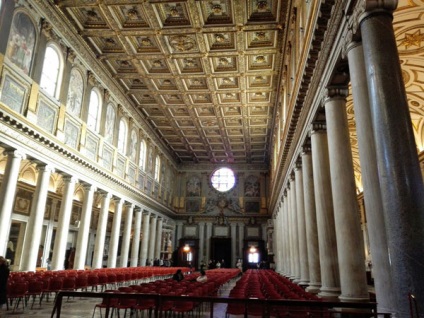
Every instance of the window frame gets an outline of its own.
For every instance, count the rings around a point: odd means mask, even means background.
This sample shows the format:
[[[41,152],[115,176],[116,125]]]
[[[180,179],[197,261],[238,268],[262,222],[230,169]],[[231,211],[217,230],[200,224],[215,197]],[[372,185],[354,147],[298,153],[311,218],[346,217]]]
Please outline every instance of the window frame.
[[[100,124],[101,120],[100,121],[101,116],[102,106],[102,98],[100,90],[96,87],[93,87],[90,92],[90,96],[89,100],[87,116],[87,128],[93,130],[97,133],[99,133]],[[93,128],[90,122],[91,114],[92,114],[91,110],[93,106],[92,103],[92,94],[94,93],[96,94],[98,98],[97,111],[94,127]]]
[[[161,164],[161,160],[159,155],[156,155],[155,159],[154,170],[154,179],[159,182],[160,180],[160,172]]]
[[[64,64],[64,59],[60,48],[57,44],[53,42],[49,42],[46,46],[45,55],[43,61],[43,65],[41,73],[40,82],[40,88],[49,96],[59,101],[60,89],[62,84]],[[50,69],[49,72],[45,72],[45,67],[52,64],[51,58],[47,59],[47,50],[51,50],[56,53],[58,60],[58,65],[56,77],[55,81],[55,85],[53,94],[51,94],[49,88],[43,88],[43,78],[48,80],[51,78],[50,75],[45,75],[48,73],[52,73]]]
[[[146,165],[147,145],[144,139],[141,139],[139,145],[140,145],[139,152],[139,161],[138,165],[141,170],[144,171],[145,171]]]
[[[127,154],[126,149],[127,151],[128,141],[128,125],[127,120],[123,117],[121,117],[119,121],[118,129],[118,133],[117,148],[123,155],[126,155]],[[123,133],[122,128],[125,128],[125,130]],[[125,133],[124,134],[124,135],[121,134]]]

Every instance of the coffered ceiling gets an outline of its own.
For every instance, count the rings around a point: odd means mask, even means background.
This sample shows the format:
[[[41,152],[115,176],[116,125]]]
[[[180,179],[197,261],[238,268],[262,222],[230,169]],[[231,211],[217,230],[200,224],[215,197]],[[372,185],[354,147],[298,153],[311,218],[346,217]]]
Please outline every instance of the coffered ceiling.
[[[177,162],[248,163],[264,163],[268,162],[270,141],[278,95],[282,54],[282,42],[287,9],[287,1],[268,0],[242,1],[219,0],[189,1],[125,1],[115,0],[93,1],[56,0],[56,4],[62,13],[122,89],[133,102],[138,111],[172,153]]]

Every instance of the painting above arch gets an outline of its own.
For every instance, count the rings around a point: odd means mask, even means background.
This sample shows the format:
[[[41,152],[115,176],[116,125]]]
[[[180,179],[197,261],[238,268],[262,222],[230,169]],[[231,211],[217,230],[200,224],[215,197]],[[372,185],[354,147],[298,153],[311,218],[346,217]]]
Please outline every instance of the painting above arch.
[[[27,75],[29,74],[33,57],[36,35],[35,27],[31,20],[26,14],[22,12],[18,12],[14,17],[12,24],[11,30],[8,41],[8,44],[6,52],[6,57],[23,71]]]

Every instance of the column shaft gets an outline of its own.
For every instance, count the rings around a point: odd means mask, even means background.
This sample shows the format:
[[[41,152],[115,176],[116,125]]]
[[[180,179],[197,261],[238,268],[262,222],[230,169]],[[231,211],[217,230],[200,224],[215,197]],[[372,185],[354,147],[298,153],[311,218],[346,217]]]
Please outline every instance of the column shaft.
[[[163,219],[162,217],[158,217],[156,234],[156,238],[155,253],[154,257],[157,259],[161,259],[161,249],[163,240],[162,236],[163,224]]]
[[[284,190],[284,198],[282,215],[283,249],[282,258],[283,256],[283,272],[285,276],[290,277],[291,271],[291,265],[290,242],[290,238],[289,215],[289,197],[287,191],[288,190]]]
[[[339,265],[340,276],[341,294],[339,298],[343,301],[365,301],[369,299],[368,289],[366,280],[365,265],[365,257],[363,248],[358,248],[358,243],[363,243],[360,225],[360,217],[356,195],[356,190],[353,167],[353,163],[346,109],[346,102],[347,88],[341,87],[332,87],[327,89],[327,96],[325,100],[325,109],[327,124],[327,131],[332,193]]]
[[[128,262],[130,246],[131,234],[131,228],[132,224],[133,214],[134,205],[130,203],[126,205],[126,210],[124,228],[123,236],[122,241],[121,256],[119,265],[122,267],[128,267]]]
[[[378,171],[384,211],[393,286],[392,290],[395,297],[397,312],[400,317],[405,317],[409,315],[409,306],[405,298],[409,292],[415,295],[416,299],[420,300],[424,299],[424,277],[423,273],[424,265],[424,187],[419,164],[410,114],[397,49],[397,45],[393,29],[391,12],[381,10],[369,13],[360,23],[370,98],[371,111],[376,149]]]
[[[74,265],[74,269],[84,269],[86,264],[86,259],[88,243],[88,238],[90,230],[90,224],[92,213],[93,202],[95,190],[95,187],[92,185],[86,184],[82,187],[84,187],[85,193],[85,197],[83,203],[82,209],[79,229],[77,239],[75,256]]]
[[[110,239],[110,243],[109,256],[107,264],[108,268],[114,268],[116,267],[118,248],[120,234],[120,230],[122,215],[122,208],[124,201],[124,200],[120,198],[116,198],[115,201],[115,211],[113,219],[111,235]]]
[[[20,167],[21,160],[26,157],[18,151],[6,151],[7,159],[6,165],[2,181],[0,188],[0,198],[2,198],[3,202],[0,206],[0,254],[5,256],[7,247],[8,240],[11,222],[11,218],[15,195]]]
[[[315,195],[315,202],[317,217],[317,224],[320,256],[321,280],[322,284],[319,295],[325,298],[337,298],[340,293],[340,282],[337,251],[337,243],[335,230],[332,195],[331,192],[331,183],[328,153],[328,144],[326,132],[322,130],[315,131],[311,134],[313,170],[313,174]]]
[[[205,223],[203,222],[199,222],[199,257],[198,264],[201,264],[202,260],[206,265],[205,252],[205,247],[204,249],[205,241],[205,237],[204,239],[205,233]]]
[[[134,219],[134,229],[132,239],[131,253],[130,264],[131,267],[137,267],[138,263],[139,251],[140,242],[141,224],[141,209],[137,208],[134,211],[135,214]]]
[[[313,179],[312,162],[312,156],[310,151],[310,147],[304,147],[302,155],[303,178],[305,221],[307,246],[309,269],[309,280],[310,278],[309,286],[305,289],[309,292],[317,294],[321,286],[321,280],[319,254],[318,236],[316,212],[315,205],[315,199]]]
[[[94,253],[93,257],[92,266],[94,269],[98,268],[102,268],[103,264],[103,259],[105,244],[105,240],[107,228],[107,224],[109,211],[109,206],[111,197],[111,193],[102,192],[102,197],[101,208],[98,221],[95,242],[94,249]]]
[[[306,233],[305,220],[304,203],[303,180],[303,173],[302,169],[301,164],[297,164],[295,171],[296,192],[297,224],[298,232],[299,252],[300,274],[300,278],[299,285],[307,285],[309,282],[309,269],[307,249]]]
[[[30,216],[27,224],[25,238],[23,248],[23,255],[21,263],[20,270],[25,271],[35,271],[37,262],[42,231],[44,214],[47,198],[49,179],[52,171],[53,171],[52,167],[42,164],[37,167],[39,172],[38,175],[36,187],[33,197],[31,208]]]
[[[231,258],[232,256],[231,263],[226,265],[226,266],[231,268],[234,267],[237,261],[236,256],[236,252],[237,248],[236,243],[236,229],[237,224],[236,223],[232,223],[230,224],[231,228]]]
[[[367,218],[367,223],[369,237],[374,279],[378,309],[379,312],[396,312],[392,289],[392,281],[391,276],[387,242],[383,206],[378,175],[374,137],[369,99],[365,66],[362,44],[358,43],[351,43],[348,49],[348,58],[351,81],[358,144],[360,160],[362,181],[364,190],[365,211]]]
[[[148,241],[149,235],[150,214],[151,213],[143,212],[143,226],[142,224],[143,230],[142,229],[143,234],[143,238],[141,244],[141,255],[140,260],[141,258],[140,266],[147,266],[148,248],[149,239]]]
[[[58,224],[54,244],[51,266],[51,270],[59,270],[64,269],[65,255],[70,222],[71,215],[73,202],[73,198],[76,180],[75,178],[71,177],[63,177],[64,185],[64,189],[60,208]]]
[[[155,255],[155,250],[156,234],[157,218],[159,218],[155,215],[152,215],[150,219],[150,224],[149,243],[148,256],[148,260],[150,263],[150,265],[153,265],[153,263]]]

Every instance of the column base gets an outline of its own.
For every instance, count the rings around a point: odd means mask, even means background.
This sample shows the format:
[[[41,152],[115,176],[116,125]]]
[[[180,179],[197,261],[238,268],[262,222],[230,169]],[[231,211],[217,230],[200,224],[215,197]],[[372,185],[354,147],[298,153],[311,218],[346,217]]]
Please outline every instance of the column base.
[[[321,284],[319,283],[310,283],[309,286],[307,286],[305,290],[310,293],[314,294],[318,294],[320,291]]]
[[[339,287],[322,287],[320,290],[320,292],[318,294],[319,297],[330,300],[334,300],[338,301],[339,299],[340,294],[341,290]]]
[[[305,280],[301,280],[298,284],[299,285],[303,288],[306,289],[307,286],[309,286],[309,281]]]
[[[340,301],[345,302],[369,302],[370,300],[369,296],[367,295],[361,296],[363,297],[347,296],[341,295],[338,297]]]

